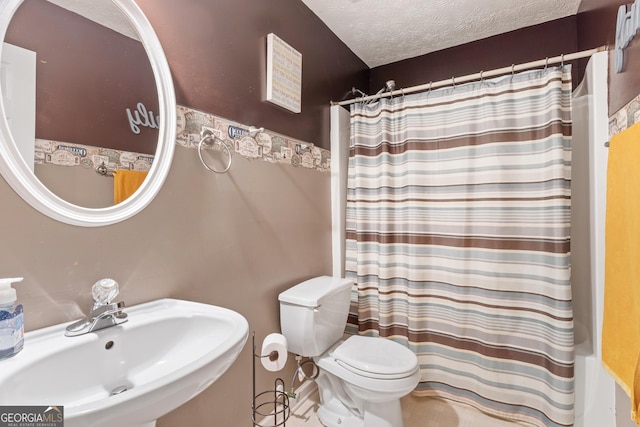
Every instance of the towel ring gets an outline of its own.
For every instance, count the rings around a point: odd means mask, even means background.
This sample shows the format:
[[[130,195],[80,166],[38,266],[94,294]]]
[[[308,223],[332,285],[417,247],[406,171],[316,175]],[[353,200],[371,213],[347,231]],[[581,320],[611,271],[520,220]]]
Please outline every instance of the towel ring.
[[[201,135],[202,137],[198,145],[198,155],[201,162],[207,170],[215,173],[222,174],[228,172],[231,166],[232,162],[232,157],[230,148],[221,140],[221,145],[224,151],[225,150],[228,157],[228,162],[223,170],[218,170],[209,166],[205,161],[202,154],[202,148],[206,141],[210,140],[214,143],[216,138],[209,130],[202,130]]]

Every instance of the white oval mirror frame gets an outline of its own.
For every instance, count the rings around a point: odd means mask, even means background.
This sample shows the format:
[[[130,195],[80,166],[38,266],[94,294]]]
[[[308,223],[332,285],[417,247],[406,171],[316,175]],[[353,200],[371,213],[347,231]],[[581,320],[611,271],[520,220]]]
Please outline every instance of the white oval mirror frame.
[[[78,206],[65,201],[50,191],[31,171],[19,152],[9,128],[4,105],[0,101],[0,173],[11,187],[31,206],[49,217],[67,224],[89,227],[104,226],[120,222],[140,212],[152,201],[162,187],[170,169],[175,147],[176,121],[176,101],[170,69],[160,43],[151,25],[134,0],[110,0],[127,17],[138,34],[149,58],[154,74],[159,100],[160,129],[155,159],[144,182],[134,194],[124,201],[116,205],[97,209]],[[11,19],[23,0],[0,0],[0,40],[4,40]],[[2,53],[2,47],[0,43],[0,58]]]

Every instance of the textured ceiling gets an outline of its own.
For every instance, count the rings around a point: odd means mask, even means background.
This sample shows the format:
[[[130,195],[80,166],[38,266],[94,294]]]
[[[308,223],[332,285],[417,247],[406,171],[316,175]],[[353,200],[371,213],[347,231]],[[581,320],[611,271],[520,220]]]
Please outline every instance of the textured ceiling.
[[[351,50],[371,68],[503,33],[576,14],[581,0],[302,0]]]

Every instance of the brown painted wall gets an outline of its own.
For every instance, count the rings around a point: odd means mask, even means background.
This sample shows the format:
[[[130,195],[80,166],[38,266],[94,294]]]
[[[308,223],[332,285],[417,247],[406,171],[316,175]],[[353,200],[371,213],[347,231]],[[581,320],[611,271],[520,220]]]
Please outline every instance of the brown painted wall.
[[[97,24],[51,3],[39,0],[26,0],[19,8],[8,30],[5,40],[10,43],[36,52],[36,138],[151,154],[155,153],[158,135],[157,129],[141,127],[141,134],[132,133],[125,109],[135,110],[137,103],[141,102],[151,111],[158,112],[158,97],[151,67],[141,43]]]
[[[178,103],[192,107],[249,125],[264,127],[329,149],[329,105],[331,100],[339,99],[353,86],[367,86],[368,69],[300,0],[190,0],[186,2],[171,0],[137,0],[155,28],[168,58],[174,79]],[[265,101],[266,73],[266,38],[268,33],[274,33],[302,54],[302,113],[296,114]]]

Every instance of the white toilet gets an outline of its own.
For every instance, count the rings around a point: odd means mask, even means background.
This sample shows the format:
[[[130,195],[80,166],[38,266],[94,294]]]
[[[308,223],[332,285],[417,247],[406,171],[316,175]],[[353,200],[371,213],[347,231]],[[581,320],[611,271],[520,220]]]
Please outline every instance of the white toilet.
[[[351,280],[324,276],[308,280],[279,294],[281,332],[286,337],[290,352],[313,359],[319,368],[317,383],[320,395],[319,419],[326,427],[404,427],[399,399],[411,392],[419,382],[420,372],[416,355],[403,345],[384,338],[352,336],[342,341],[350,304]]]

